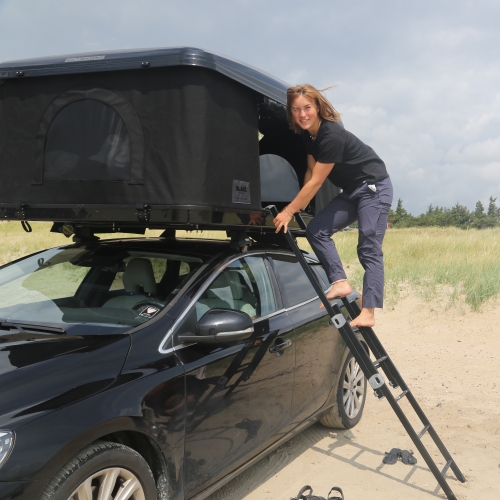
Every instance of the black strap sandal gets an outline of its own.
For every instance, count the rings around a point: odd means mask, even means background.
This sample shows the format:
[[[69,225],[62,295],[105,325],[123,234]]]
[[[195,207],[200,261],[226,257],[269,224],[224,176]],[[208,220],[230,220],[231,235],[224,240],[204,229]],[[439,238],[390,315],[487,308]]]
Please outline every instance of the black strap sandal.
[[[313,491],[311,487],[312,486],[307,485],[303,487],[302,487],[296,497],[289,499],[292,500],[303,500],[307,499],[311,497]],[[304,493],[309,490],[310,493],[306,496],[305,497]]]
[[[332,487],[332,488],[328,494],[328,496],[327,500],[344,500],[344,497],[342,489],[338,487]],[[336,497],[332,497],[329,495],[333,492],[331,491],[336,491],[340,493],[341,495],[341,497],[335,496]]]
[[[402,451],[398,448],[393,448],[390,452],[386,452],[386,455],[383,460],[383,463],[392,465],[396,463]]]
[[[295,498],[291,498],[290,500],[344,500],[344,496],[342,490],[338,487],[333,487],[330,491],[327,499],[314,495],[311,486],[306,485],[300,490],[298,494]],[[337,496],[333,497],[329,495],[333,492],[331,491],[336,491],[340,493],[341,497]],[[306,491],[309,491],[309,494],[305,494]]]
[[[411,451],[405,450],[401,450],[401,451],[400,455],[403,463],[409,465],[414,465],[417,463],[417,459],[413,456],[413,452]]]

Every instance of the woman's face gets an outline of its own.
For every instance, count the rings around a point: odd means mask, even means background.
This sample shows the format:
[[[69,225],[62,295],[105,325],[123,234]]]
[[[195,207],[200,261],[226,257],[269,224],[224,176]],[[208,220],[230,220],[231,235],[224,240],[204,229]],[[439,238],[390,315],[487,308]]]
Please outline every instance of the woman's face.
[[[293,119],[303,130],[312,130],[316,132],[319,126],[320,122],[319,110],[314,101],[309,98],[302,95],[298,95],[293,102],[291,108]]]

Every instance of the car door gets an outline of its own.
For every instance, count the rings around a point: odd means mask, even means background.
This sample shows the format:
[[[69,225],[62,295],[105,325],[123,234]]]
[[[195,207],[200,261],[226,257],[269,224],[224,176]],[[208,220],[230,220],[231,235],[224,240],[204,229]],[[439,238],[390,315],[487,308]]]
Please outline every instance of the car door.
[[[293,381],[295,361],[295,346],[292,341],[293,327],[276,292],[276,285],[265,256],[253,254],[235,259],[213,278],[206,289],[201,291],[173,335],[194,335],[197,321],[208,311],[215,308],[234,309],[248,313],[253,318],[254,334],[244,341],[212,345],[198,343],[190,345],[177,344],[177,354],[185,368],[187,401],[184,474],[186,496],[191,497],[242,464],[283,435],[290,427]]]
[[[337,330],[328,323],[330,319],[325,310],[320,307],[320,301],[314,289],[294,255],[282,253],[273,253],[269,256],[277,277],[287,312],[295,328],[293,340],[296,346],[296,359],[295,378],[292,403],[292,424],[295,425],[305,420],[323,406],[327,399],[340,364],[344,346],[343,342]]]

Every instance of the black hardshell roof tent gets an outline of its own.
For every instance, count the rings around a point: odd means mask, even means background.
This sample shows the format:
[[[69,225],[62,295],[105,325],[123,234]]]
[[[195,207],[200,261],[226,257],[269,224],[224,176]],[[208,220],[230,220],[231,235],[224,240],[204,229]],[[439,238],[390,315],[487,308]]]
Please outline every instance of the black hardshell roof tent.
[[[91,224],[146,224],[150,227],[161,227],[177,223],[248,224],[248,216],[269,203],[287,203],[297,193],[306,168],[306,157],[301,140],[288,127],[285,114],[286,84],[239,62],[200,49],[186,48],[168,48],[60,56],[0,64],[0,218],[5,219],[79,221]],[[321,208],[337,191],[328,181],[316,199],[316,208]]]

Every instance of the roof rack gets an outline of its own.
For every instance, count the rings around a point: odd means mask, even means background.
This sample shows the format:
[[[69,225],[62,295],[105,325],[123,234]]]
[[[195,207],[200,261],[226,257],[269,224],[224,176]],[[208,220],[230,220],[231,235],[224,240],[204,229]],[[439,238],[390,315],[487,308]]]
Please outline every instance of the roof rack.
[[[115,233],[127,233],[144,234],[146,229],[163,230],[165,236],[174,236],[176,230],[186,230],[243,232],[249,234],[257,241],[275,242],[275,227],[273,223],[273,216],[265,209],[259,212],[253,211],[215,211],[209,208],[201,209],[197,207],[185,207],[172,209],[155,207],[148,207],[147,212],[134,212],[135,221],[127,218],[132,212],[127,206],[113,212],[112,207],[92,207],[82,206],[77,213],[69,208],[55,207],[51,209],[25,206],[20,221],[33,220],[53,222],[51,231],[63,233],[68,237],[74,236],[87,239],[96,234]],[[305,230],[301,229],[294,219],[289,224],[290,231],[296,236],[305,236]],[[306,224],[310,221],[311,215],[303,214]],[[0,218],[4,212],[10,207],[0,207]],[[42,210],[46,211],[42,219],[40,214]],[[116,218],[117,223],[112,219],[113,214]]]

